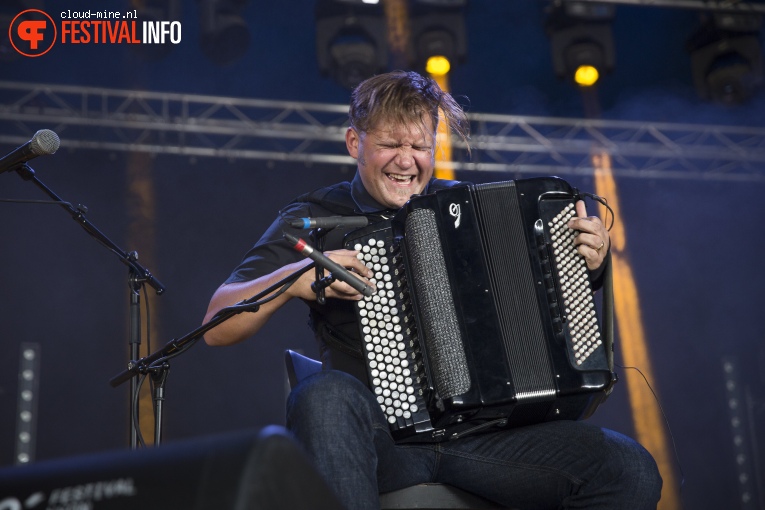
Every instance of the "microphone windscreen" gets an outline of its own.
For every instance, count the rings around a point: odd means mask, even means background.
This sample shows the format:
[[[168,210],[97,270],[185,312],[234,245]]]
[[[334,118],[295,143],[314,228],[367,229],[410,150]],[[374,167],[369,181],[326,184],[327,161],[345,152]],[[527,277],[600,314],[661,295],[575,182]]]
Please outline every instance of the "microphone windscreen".
[[[47,129],[43,129],[36,132],[31,141],[30,148],[33,153],[38,156],[54,154],[58,149],[60,145],[60,140],[58,136],[54,131]]]
[[[466,393],[470,388],[470,378],[463,341],[458,321],[444,257],[439,239],[435,213],[430,209],[416,209],[407,216],[405,224],[407,249],[414,289],[420,310],[420,317],[426,349],[434,384],[441,398],[447,398]]]

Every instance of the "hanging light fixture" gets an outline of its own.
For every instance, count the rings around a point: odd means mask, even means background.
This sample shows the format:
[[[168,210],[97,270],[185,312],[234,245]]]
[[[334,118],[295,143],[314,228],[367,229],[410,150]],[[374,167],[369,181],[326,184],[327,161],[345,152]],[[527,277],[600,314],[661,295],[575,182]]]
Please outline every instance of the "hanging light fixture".
[[[615,52],[613,38],[612,22],[615,16],[615,7],[611,4],[590,2],[556,1],[549,5],[546,29],[550,39],[554,71],[558,77],[571,81],[583,87],[590,87],[596,84],[602,76],[613,70],[615,63]]]
[[[330,77],[345,88],[352,89],[362,81],[386,69],[388,62],[388,50],[386,40],[386,23],[382,6],[359,0],[348,1],[336,0],[318,0],[316,7],[316,40],[317,58],[321,74]]]
[[[702,15],[700,27],[692,34],[687,43],[687,49],[690,54],[694,85],[700,98],[731,105],[746,102],[763,83],[763,62],[759,36],[763,21],[759,14],[750,13],[717,12]]]

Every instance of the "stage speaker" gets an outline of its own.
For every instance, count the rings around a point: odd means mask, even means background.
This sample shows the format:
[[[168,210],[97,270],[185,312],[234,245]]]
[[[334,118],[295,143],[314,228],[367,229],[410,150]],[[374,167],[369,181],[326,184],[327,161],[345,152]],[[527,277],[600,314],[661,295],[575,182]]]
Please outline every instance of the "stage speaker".
[[[148,510],[249,510],[342,509],[341,505],[313,467],[307,456],[284,428],[272,426],[259,430],[166,443],[158,447],[134,451],[124,451],[40,462],[29,465],[0,470],[0,510],[22,510],[31,509],[64,510],[86,509],[99,510],[137,509]]]

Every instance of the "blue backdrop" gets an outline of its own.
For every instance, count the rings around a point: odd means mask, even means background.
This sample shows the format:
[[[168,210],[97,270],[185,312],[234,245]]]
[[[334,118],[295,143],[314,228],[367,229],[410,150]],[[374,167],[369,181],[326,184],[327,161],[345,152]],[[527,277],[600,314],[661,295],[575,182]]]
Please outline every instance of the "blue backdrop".
[[[765,338],[761,326],[765,277],[762,262],[765,184],[691,180],[617,178],[622,222],[627,232],[627,253],[634,271],[659,395],[673,432],[686,480],[682,493],[686,508],[742,508],[721,359],[731,355],[739,361],[740,375],[751,391],[760,463],[764,465],[765,389]],[[12,465],[20,344],[38,342],[42,357],[36,458],[43,459],[125,447],[127,440],[127,387],[111,388],[108,381],[127,361],[128,271],[114,256],[91,239],[56,206],[0,203],[0,346],[0,465]],[[153,221],[154,263],[149,269],[169,288],[164,296],[148,296],[156,309],[151,318],[159,334],[151,340],[156,347],[199,326],[210,296],[273,219],[275,212],[298,193],[353,176],[354,168],[162,156],[147,160],[155,192]],[[125,46],[61,45],[38,59],[18,59],[0,66],[1,80],[346,104],[349,92],[319,75],[315,59],[313,1],[299,0],[286,7],[276,2],[249,2],[245,13],[253,38],[245,57],[224,69],[207,61],[199,50],[195,2],[183,2],[183,40],[165,60],[147,63]],[[230,348],[215,349],[199,344],[173,363],[167,389],[165,433],[168,440],[282,422],[286,388],[281,354],[286,347],[316,354],[303,307],[296,302],[282,309],[255,339]],[[577,117],[584,115],[578,92],[553,76],[541,2],[474,0],[467,6],[468,60],[451,73],[453,93],[467,97],[472,112]],[[763,126],[763,94],[740,108],[707,104],[696,98],[683,44],[696,19],[692,11],[619,6],[615,28],[618,66],[599,89],[604,117],[615,119]],[[65,130],[58,154],[32,162],[39,177],[65,199],[89,206],[89,219],[127,251],[131,206],[127,153],[67,149]],[[592,420],[630,435],[634,434],[624,383]],[[45,198],[33,185],[10,173],[0,175],[0,198]],[[512,174],[463,173],[458,178],[479,182],[517,178]],[[595,191],[591,177],[568,178],[581,189]],[[69,0],[67,8],[93,7],[94,1]],[[128,2],[109,0],[109,8],[128,9]]]

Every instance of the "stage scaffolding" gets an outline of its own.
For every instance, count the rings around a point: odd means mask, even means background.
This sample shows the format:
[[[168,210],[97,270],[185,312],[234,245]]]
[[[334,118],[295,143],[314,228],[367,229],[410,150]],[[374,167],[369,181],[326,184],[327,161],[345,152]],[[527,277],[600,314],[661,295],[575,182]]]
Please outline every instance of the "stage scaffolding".
[[[61,150],[101,150],[117,152],[143,152],[192,158],[217,158],[301,162],[307,165],[355,165],[345,150],[344,137],[347,121],[347,105],[268,100],[46,84],[0,81],[0,143],[11,146],[26,143],[37,129],[54,129],[62,139]],[[462,141],[453,138],[453,169],[527,174],[584,175],[592,172],[592,153],[609,154],[614,175],[634,178],[755,181],[765,181],[765,128],[754,127],[540,117],[470,113],[472,155],[468,154]]]
[[[703,12],[726,12],[751,14],[760,13],[765,13],[765,5],[759,0],[746,1],[736,0],[563,0],[573,2],[603,3],[651,7],[659,7],[685,9],[695,10]]]

